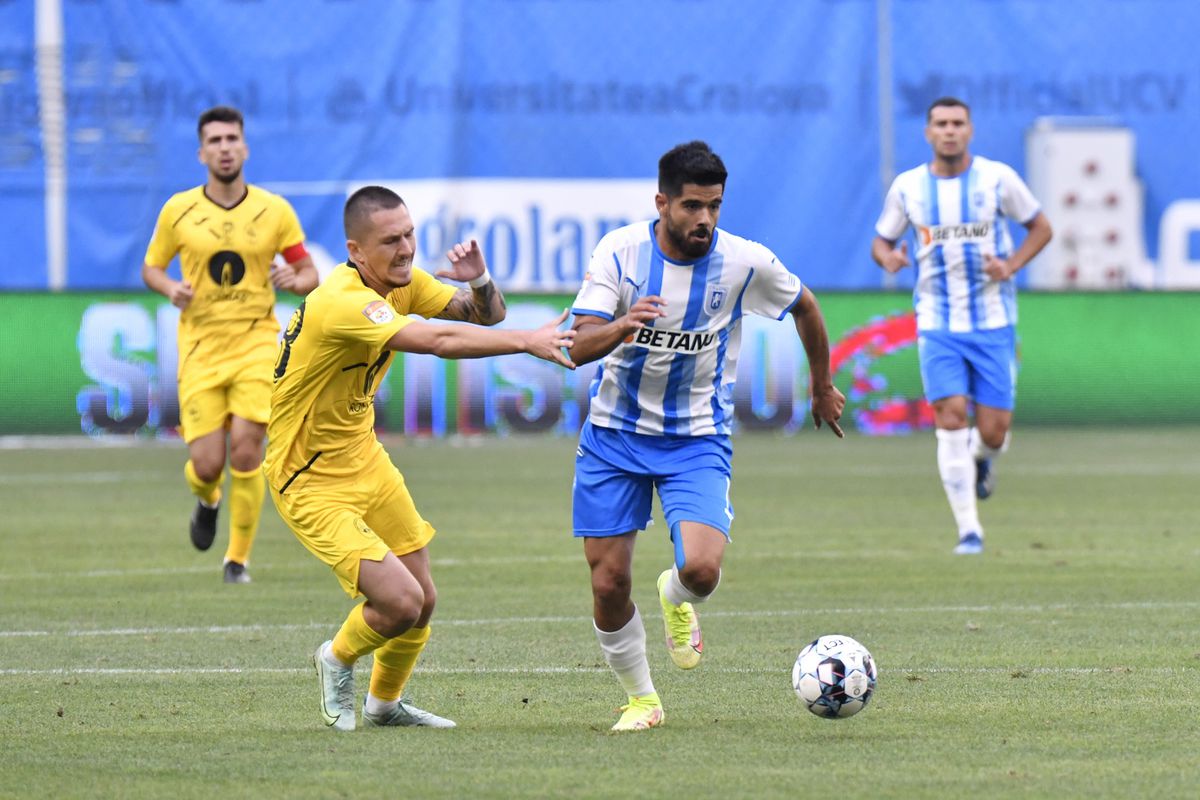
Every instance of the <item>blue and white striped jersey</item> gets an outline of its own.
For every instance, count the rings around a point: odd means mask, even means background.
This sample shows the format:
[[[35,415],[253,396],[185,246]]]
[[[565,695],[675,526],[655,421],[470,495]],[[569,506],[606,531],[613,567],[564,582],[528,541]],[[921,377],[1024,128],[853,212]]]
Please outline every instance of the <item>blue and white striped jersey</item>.
[[[1017,324],[1016,290],[1012,279],[998,282],[988,277],[983,269],[986,254],[1006,259],[1014,250],[1006,218],[1025,224],[1034,219],[1041,207],[1019,175],[1006,164],[974,155],[967,171],[951,179],[934,176],[926,164],[900,174],[893,182],[876,225],[876,233],[890,241],[898,241],[910,223],[916,231],[918,272],[914,295],[918,330],[972,332]]]
[[[575,315],[592,315],[609,321],[624,315],[640,296],[661,295],[667,302],[666,315],[635,333],[603,359],[592,384],[589,420],[596,426],[648,435],[695,436],[730,433],[733,410],[733,391],[741,339],[741,318],[748,313],[782,320],[804,291],[799,279],[787,270],[767,247],[716,228],[708,254],[686,264],[670,260],[660,251],[654,235],[657,220],[633,224],[608,233],[597,245],[572,310]]]

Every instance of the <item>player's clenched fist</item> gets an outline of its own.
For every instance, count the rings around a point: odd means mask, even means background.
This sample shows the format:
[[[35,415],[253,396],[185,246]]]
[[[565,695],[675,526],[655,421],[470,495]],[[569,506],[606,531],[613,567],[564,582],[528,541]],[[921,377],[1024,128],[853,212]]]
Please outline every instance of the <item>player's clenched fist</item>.
[[[190,304],[193,297],[193,290],[189,281],[181,281],[172,285],[169,290],[168,298],[172,305],[182,310],[187,308]]]

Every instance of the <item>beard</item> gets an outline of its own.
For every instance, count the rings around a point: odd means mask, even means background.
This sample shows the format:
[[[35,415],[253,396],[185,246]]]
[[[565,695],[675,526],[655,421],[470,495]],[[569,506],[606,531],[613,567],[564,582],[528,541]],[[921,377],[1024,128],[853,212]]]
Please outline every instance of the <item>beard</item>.
[[[666,228],[667,236],[674,246],[687,257],[692,259],[704,256],[708,251],[712,242],[712,230],[707,230],[707,236],[703,239],[697,239],[667,223]]]
[[[241,167],[239,167],[226,174],[224,174],[214,171],[211,174],[220,182],[227,185],[231,184],[239,178],[241,174]]]

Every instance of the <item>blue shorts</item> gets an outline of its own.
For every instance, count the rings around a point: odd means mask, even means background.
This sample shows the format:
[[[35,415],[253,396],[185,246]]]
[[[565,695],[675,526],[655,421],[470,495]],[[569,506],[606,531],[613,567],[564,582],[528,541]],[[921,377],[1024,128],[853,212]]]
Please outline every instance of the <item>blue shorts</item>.
[[[1012,325],[1000,328],[966,333],[951,333],[941,330],[920,332],[918,339],[919,361],[926,399],[930,402],[957,395],[967,396],[976,403],[1004,410],[1012,410],[1015,404],[1016,370],[1015,330]]]
[[[729,498],[732,447],[728,436],[714,435],[690,437],[644,435],[597,427],[587,422],[581,431],[572,496],[574,537],[608,537],[644,529],[650,521],[653,494],[656,487],[672,538],[682,521],[698,522],[715,528],[729,538],[729,528],[735,514]]]

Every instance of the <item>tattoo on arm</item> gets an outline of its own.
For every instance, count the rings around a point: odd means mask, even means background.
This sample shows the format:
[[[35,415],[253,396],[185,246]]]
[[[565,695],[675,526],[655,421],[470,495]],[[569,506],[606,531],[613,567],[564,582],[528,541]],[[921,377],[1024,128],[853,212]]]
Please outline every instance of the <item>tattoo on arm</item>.
[[[506,309],[506,304],[502,295],[493,282],[489,282],[480,287],[472,289],[463,288],[458,289],[445,308],[436,318],[445,320],[462,321],[486,325],[494,324]]]

